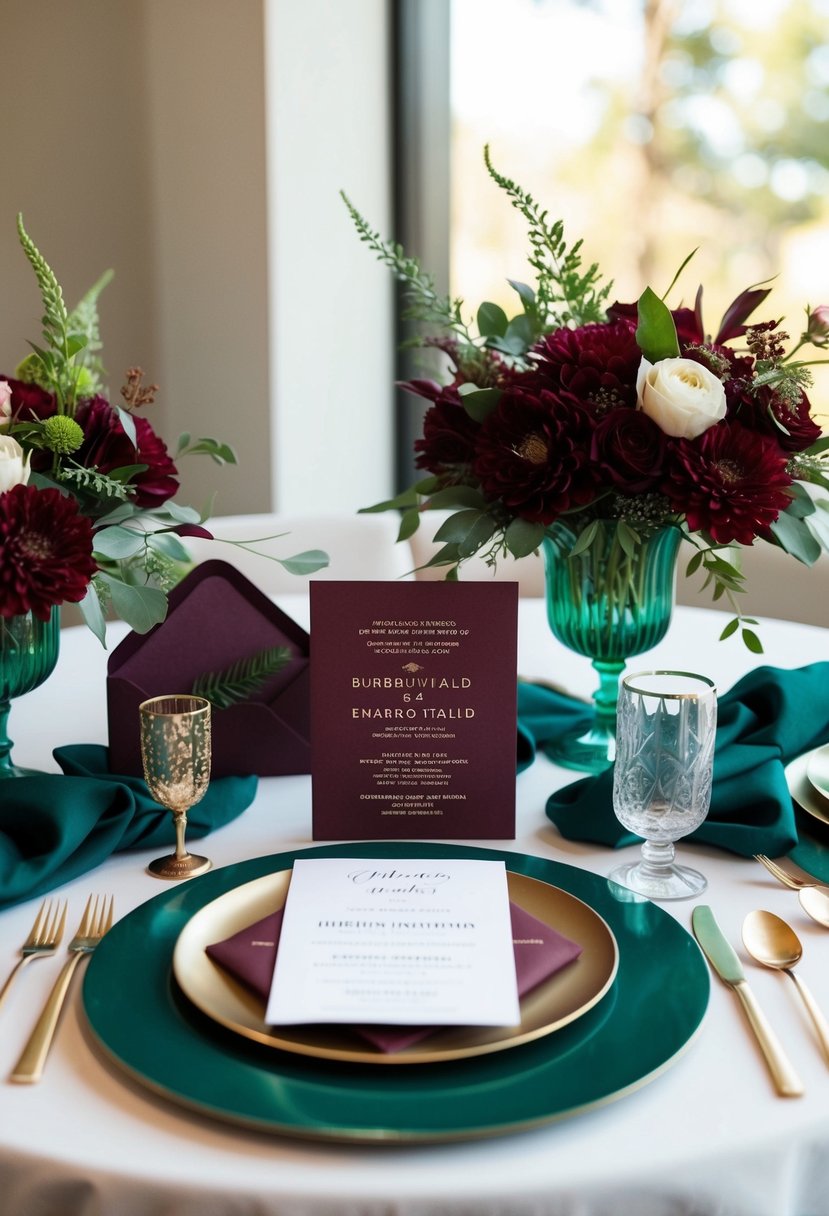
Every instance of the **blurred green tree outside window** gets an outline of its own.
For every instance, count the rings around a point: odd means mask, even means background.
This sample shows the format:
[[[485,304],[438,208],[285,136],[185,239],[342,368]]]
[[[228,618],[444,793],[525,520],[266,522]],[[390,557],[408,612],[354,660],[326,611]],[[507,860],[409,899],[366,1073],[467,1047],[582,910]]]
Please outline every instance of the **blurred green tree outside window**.
[[[481,150],[489,142],[495,167],[527,189],[552,216],[563,218],[568,239],[584,238],[584,257],[615,281],[611,297],[632,302],[648,284],[661,296],[689,251],[698,250],[668,301],[691,304],[702,282],[705,326],[713,332],[727,304],[747,286],[773,279],[773,293],[758,320],[779,317],[792,337],[802,332],[805,305],[829,304],[829,0],[451,0],[452,185],[450,290],[474,311],[481,299],[495,300],[513,314],[517,301],[506,279],[528,277],[526,236],[521,219],[486,175]],[[817,367],[810,399],[825,428],[829,429],[829,368]]]

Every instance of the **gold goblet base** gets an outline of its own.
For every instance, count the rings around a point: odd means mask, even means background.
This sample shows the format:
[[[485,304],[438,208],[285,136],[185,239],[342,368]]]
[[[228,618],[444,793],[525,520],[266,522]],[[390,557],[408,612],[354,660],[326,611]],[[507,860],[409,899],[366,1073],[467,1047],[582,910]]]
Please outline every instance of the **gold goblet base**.
[[[147,872],[156,877],[168,880],[181,880],[190,878],[206,872],[212,867],[212,861],[206,857],[187,853],[182,858],[173,854],[156,859],[147,865]]]

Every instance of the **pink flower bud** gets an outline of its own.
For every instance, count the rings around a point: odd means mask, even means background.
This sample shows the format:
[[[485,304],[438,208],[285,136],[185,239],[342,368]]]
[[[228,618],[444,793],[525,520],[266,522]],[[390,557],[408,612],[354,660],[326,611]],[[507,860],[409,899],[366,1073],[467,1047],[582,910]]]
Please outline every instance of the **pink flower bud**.
[[[829,305],[822,305],[808,312],[808,318],[807,335],[813,344],[819,346],[826,346],[829,338]]]

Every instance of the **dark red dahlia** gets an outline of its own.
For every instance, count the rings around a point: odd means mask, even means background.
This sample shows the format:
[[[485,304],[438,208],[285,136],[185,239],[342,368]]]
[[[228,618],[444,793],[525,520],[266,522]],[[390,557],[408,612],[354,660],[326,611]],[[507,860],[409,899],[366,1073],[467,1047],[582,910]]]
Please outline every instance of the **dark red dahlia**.
[[[787,490],[793,481],[786,470],[787,458],[773,439],[725,419],[692,440],[677,440],[670,469],[661,487],[676,511],[684,513],[690,530],[706,532],[719,544],[737,542],[749,546],[757,536],[767,536],[769,527],[789,504],[791,497]]]
[[[767,384],[753,390],[747,381],[739,379],[730,390],[726,388],[730,417],[734,417],[743,425],[773,437],[785,452],[802,452],[821,437],[821,429],[811,417],[811,407],[807,395],[801,392],[797,402],[789,402]]]
[[[616,406],[635,406],[637,373],[641,362],[641,352],[635,340],[634,329],[626,320],[613,323],[590,324],[572,330],[564,328],[553,331],[537,344],[532,353],[537,369],[537,386],[559,393],[566,392],[596,415]]]
[[[56,403],[53,395],[36,384],[22,381],[9,377],[4,377],[9,383],[11,390],[11,399],[12,415],[17,421],[42,420],[51,416],[56,412]]]
[[[451,473],[461,475],[467,470],[474,456],[475,443],[480,427],[470,416],[461,404],[444,398],[433,405],[426,413],[423,423],[423,436],[415,441],[416,465],[436,474]]]
[[[639,410],[620,409],[611,411],[598,421],[592,435],[590,457],[609,481],[622,492],[632,494],[655,489],[664,477],[669,438],[651,418]]]
[[[48,620],[53,606],[65,602],[78,602],[83,598],[88,584],[97,568],[92,556],[92,530],[90,521],[79,513],[76,501],[54,489],[39,490],[33,486],[18,485],[0,495],[0,616],[11,617],[31,611],[41,620]]]
[[[146,464],[146,470],[135,477],[130,484],[136,488],[134,500],[139,507],[146,508],[158,507],[174,495],[178,489],[177,470],[162,439],[157,435],[148,421],[142,417],[131,414],[136,428],[137,449],[132,443],[124,430],[118,415],[104,397],[98,396],[79,401],[74,417],[84,431],[84,443],[73,457],[77,462],[88,467],[95,467],[104,475],[127,465]]]
[[[510,512],[524,519],[548,524],[571,507],[584,504],[592,498],[595,488],[589,453],[592,422],[585,410],[544,390],[537,394],[527,389],[513,388],[505,391],[498,405],[480,427],[474,471],[487,498],[501,501]]]

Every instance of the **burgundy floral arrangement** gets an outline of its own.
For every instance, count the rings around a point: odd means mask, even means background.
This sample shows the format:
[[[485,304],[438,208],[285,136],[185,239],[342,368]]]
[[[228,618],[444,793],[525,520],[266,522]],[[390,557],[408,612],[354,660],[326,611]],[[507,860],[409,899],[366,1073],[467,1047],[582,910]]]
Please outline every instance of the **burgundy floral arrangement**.
[[[463,318],[463,301],[439,297],[430,276],[400,246],[384,242],[343,195],[360,236],[403,284],[407,318],[419,324],[418,343],[444,351],[448,373],[444,383],[418,378],[402,386],[428,403],[415,461],[428,475],[395,498],[367,509],[402,511],[401,538],[411,536],[427,509],[452,511],[434,537],[443,544],[430,564],[447,566],[450,579],[464,560],[477,553],[492,565],[508,554],[518,558],[537,550],[552,525],[564,522],[573,537],[571,553],[584,552],[602,529],[614,528],[621,550],[630,554],[657,529],[674,525],[697,547],[687,573],[702,569],[716,600],[724,595],[736,614],[723,633],[741,632],[750,649],[761,648],[735,598],[744,585],[732,548],[766,541],[809,565],[818,558],[829,536],[826,502],[809,493],[808,485],[829,488],[825,461],[829,441],[814,420],[806,390],[812,382],[807,361],[793,357],[805,346],[829,346],[829,307],[807,308],[803,331],[793,345],[777,319],[748,323],[771,290],[760,285],[740,293],[712,336],[703,326],[701,286],[693,307],[669,307],[666,302],[689,258],[661,298],[648,287],[635,304],[608,303],[612,284],[602,284],[596,264],[582,268],[580,242],[568,248],[560,221],[551,224],[529,194],[494,170],[486,148],[486,169],[527,221],[535,286],[510,280],[522,308],[511,320],[499,305],[485,302],[477,309],[477,334]]]
[[[67,310],[59,282],[17,217],[22,248],[34,270],[43,303],[42,338],[11,376],[0,376],[0,618],[31,613],[46,621],[55,605],[78,602],[87,623],[104,642],[106,612],[110,608],[138,633],[144,633],[166,617],[168,592],[189,568],[190,559],[181,537],[212,535],[204,526],[207,514],[173,501],[179,487],[177,461],[185,455],[207,455],[220,465],[237,461],[231,446],[210,438],[182,435],[172,455],[143,412],[154,403],[157,385],[145,385],[140,368],[128,369],[119,404],[111,401],[104,390],[97,300],[112,275],[107,271],[72,311]],[[290,558],[273,558],[293,572],[309,573],[328,563],[325,553],[313,551]]]

